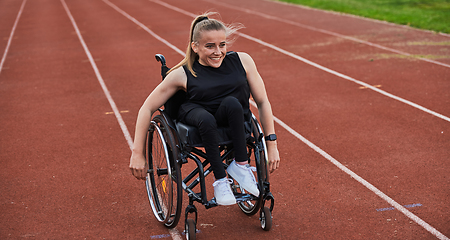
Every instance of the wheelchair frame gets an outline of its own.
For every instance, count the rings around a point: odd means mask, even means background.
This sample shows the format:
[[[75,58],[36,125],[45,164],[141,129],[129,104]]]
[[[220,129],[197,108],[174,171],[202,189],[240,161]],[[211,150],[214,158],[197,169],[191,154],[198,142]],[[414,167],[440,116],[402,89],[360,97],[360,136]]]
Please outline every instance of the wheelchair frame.
[[[179,106],[184,99],[183,93],[178,93],[165,104],[164,110],[159,108],[159,114],[153,117],[147,134],[146,155],[149,168],[147,172],[146,183],[147,194],[154,214],[157,220],[169,228],[175,227],[178,223],[181,216],[182,200],[182,191],[187,192],[189,199],[189,204],[185,210],[185,230],[187,239],[195,239],[198,214],[194,202],[198,202],[204,205],[206,209],[218,206],[214,198],[208,201],[206,189],[205,179],[212,171],[205,153],[201,147],[191,145],[181,140],[176,124],[173,120]],[[256,165],[257,180],[260,193],[258,197],[248,194],[233,180],[232,189],[238,205],[243,212],[249,216],[260,212],[261,227],[266,231],[270,230],[272,223],[272,211],[274,207],[274,198],[270,191],[268,167],[267,150],[262,130],[254,114],[251,120],[251,133],[247,140],[249,163]],[[221,158],[226,168],[233,161],[233,147],[230,142],[220,143]],[[183,164],[188,163],[188,159],[193,160],[197,167],[183,179],[181,175],[181,168]],[[169,69],[163,55],[157,53],[156,58],[161,64],[161,74],[163,79]],[[196,193],[193,189],[199,185],[200,192]],[[265,206],[266,201],[270,201],[270,207]],[[193,214],[194,218],[188,218]]]

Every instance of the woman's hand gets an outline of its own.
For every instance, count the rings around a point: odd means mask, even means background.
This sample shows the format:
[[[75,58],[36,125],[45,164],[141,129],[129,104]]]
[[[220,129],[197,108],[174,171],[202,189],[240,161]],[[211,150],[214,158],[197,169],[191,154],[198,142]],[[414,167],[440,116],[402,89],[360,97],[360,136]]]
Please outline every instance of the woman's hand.
[[[141,180],[145,180],[147,172],[148,166],[145,159],[144,155],[142,154],[135,153],[133,152],[131,157],[130,159],[130,163],[129,167],[132,173],[137,179]]]
[[[277,146],[276,141],[266,141],[268,152],[269,170],[271,173],[275,171],[275,170],[279,168],[280,159],[279,152],[277,148]]]

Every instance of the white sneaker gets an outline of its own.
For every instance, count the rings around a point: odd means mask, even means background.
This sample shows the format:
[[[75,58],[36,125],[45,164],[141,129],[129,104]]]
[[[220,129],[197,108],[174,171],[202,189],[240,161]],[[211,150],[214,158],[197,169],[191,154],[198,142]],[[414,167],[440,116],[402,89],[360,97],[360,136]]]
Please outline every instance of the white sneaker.
[[[222,178],[222,179],[217,180],[213,183],[214,189],[214,195],[216,199],[217,204],[220,205],[231,205],[236,204],[236,200],[232,191],[231,188],[230,184],[234,182],[230,179],[226,178]]]
[[[255,177],[251,171],[255,168],[248,165],[250,164],[242,165],[238,164],[234,161],[228,166],[227,170],[228,174],[239,183],[239,185],[251,194],[255,196],[259,196],[259,190],[256,182]]]

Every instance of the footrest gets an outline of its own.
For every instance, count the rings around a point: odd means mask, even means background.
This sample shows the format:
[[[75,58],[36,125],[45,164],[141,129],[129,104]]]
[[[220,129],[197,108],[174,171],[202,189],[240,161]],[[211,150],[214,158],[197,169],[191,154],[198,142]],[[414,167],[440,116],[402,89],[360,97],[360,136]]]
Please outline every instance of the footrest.
[[[253,196],[253,195],[250,194],[236,193],[235,194],[236,201],[237,203],[246,201],[257,200],[258,198]]]
[[[219,206],[216,201],[215,197],[213,198],[205,204],[205,208],[208,209],[214,207]]]
[[[250,194],[236,193],[235,192],[236,203],[238,203],[246,201],[257,200],[258,198]],[[219,206],[216,201],[215,197],[212,198],[212,199],[205,204],[205,208],[208,209],[214,207]]]

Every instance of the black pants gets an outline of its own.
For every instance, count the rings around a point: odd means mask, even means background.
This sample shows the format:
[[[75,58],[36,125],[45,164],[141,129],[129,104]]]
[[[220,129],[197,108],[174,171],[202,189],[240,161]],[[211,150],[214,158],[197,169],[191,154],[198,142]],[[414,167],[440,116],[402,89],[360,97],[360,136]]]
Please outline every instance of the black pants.
[[[187,113],[184,119],[187,124],[198,127],[206,153],[208,159],[212,167],[213,173],[216,179],[220,179],[226,177],[226,173],[221,160],[218,139],[218,126],[230,127],[232,131],[232,138],[235,154],[235,158],[237,162],[243,162],[248,160],[247,154],[245,133],[244,124],[244,115],[242,106],[236,98],[231,96],[225,98],[214,115],[201,107],[193,109]]]

